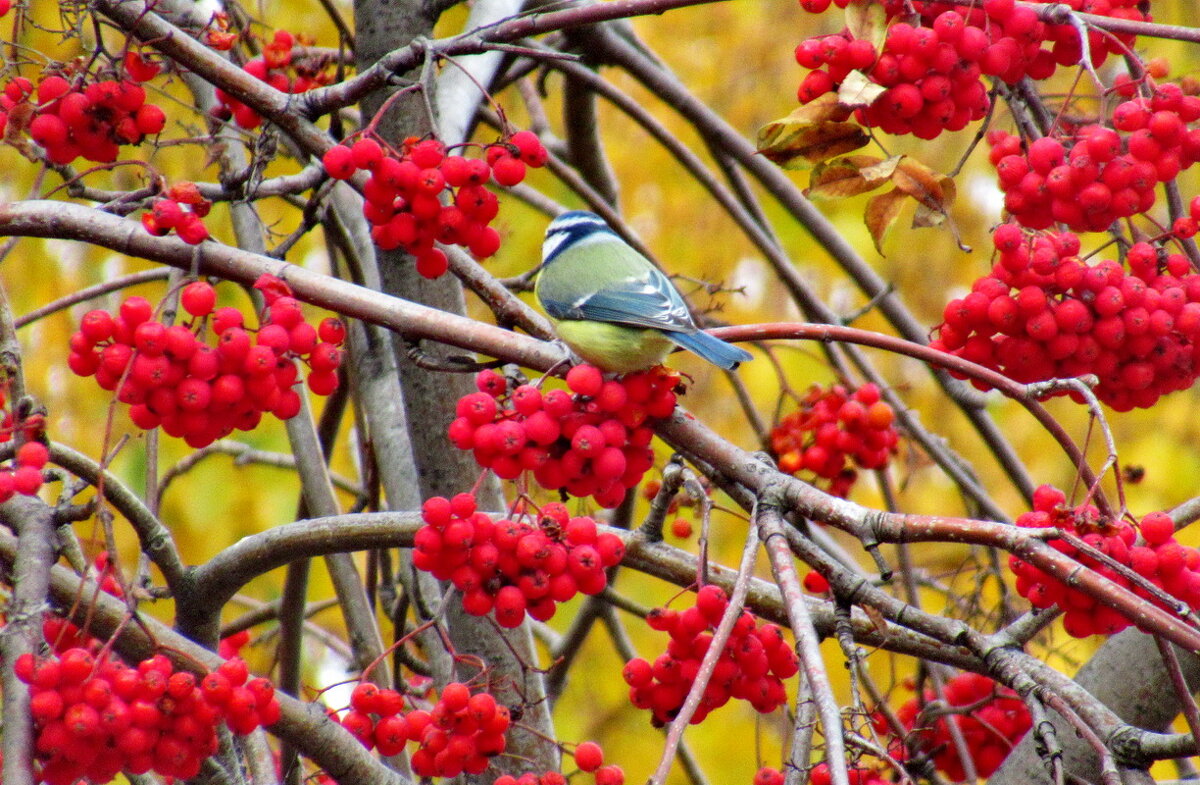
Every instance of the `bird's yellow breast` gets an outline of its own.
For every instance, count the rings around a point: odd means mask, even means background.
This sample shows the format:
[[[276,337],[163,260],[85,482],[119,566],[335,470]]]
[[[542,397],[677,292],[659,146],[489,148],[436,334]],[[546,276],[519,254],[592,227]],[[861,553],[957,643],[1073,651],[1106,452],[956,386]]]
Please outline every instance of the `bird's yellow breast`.
[[[563,320],[555,322],[556,330],[564,342],[583,359],[607,372],[624,373],[643,370],[660,364],[675,346],[661,331],[600,322]]]

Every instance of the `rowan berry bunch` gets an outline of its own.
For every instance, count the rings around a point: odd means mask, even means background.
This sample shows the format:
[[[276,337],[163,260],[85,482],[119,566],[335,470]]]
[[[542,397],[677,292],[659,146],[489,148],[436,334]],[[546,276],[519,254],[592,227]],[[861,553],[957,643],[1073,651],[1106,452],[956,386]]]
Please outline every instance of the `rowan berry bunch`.
[[[728,605],[728,597],[720,587],[709,584],[698,590],[695,605],[681,612],[665,608],[654,609],[646,620],[652,629],[669,633],[671,640],[666,651],[652,663],[637,657],[626,663],[622,675],[630,688],[630,699],[635,707],[652,710],[652,723],[659,726],[669,723],[681,708],[698,672],[701,662],[713,639],[713,633]],[[713,710],[722,706],[732,698],[747,700],[759,713],[769,713],[784,703],[787,697],[783,681],[798,673],[798,659],[777,625],[768,623],[759,625],[750,613],[743,611],[719,659],[700,704],[690,722],[699,724]]]
[[[93,639],[89,645],[63,648],[55,658],[39,659],[28,653],[20,656],[13,667],[17,677],[30,686],[30,707],[36,735],[35,747],[39,781],[51,785],[74,785],[81,780],[96,784],[109,782],[122,772],[138,775],[153,771],[163,776],[185,779],[198,775],[203,761],[218,751],[217,724],[224,721],[234,733],[243,734],[278,721],[281,710],[269,679],[250,679],[244,661],[230,659],[198,681],[193,673],[177,670],[164,655],[156,655],[132,668],[114,658]]]
[[[1126,521],[1103,518],[1094,506],[1082,505],[1073,508],[1066,506],[1064,493],[1045,484],[1036,490],[1033,501],[1033,510],[1018,517],[1016,525],[1029,528],[1056,527],[1078,536],[1086,543],[1193,609],[1200,608],[1200,551],[1175,541],[1173,520],[1162,511],[1145,515],[1136,528]],[[1094,598],[1014,556],[1009,557],[1009,567],[1016,577],[1016,591],[1039,609],[1057,605],[1064,611],[1063,627],[1072,637],[1085,638],[1095,634],[1113,634],[1130,626],[1132,622],[1115,609],[1102,604]],[[1108,566],[1061,540],[1049,540],[1051,546],[1143,598],[1151,598],[1151,594]],[[1143,541],[1137,542],[1139,532]]]
[[[890,25],[880,48],[867,38],[857,38],[849,31],[807,39],[796,48],[796,62],[811,70],[799,87],[798,98],[803,105],[826,93],[837,92],[851,72],[859,72],[871,83],[885,89],[869,104],[856,110],[857,121],[892,134],[910,134],[930,140],[945,130],[956,131],[987,113],[990,102],[981,76],[991,76],[1013,85],[1027,76],[1038,80],[1050,77],[1059,65],[1075,65],[1083,58],[1078,33],[1071,25],[1049,25],[1042,22],[1032,8],[1017,5],[1011,0],[986,0],[980,7],[950,8],[938,3],[919,2],[905,3],[890,0],[883,5],[889,19],[915,11],[915,16]],[[1140,20],[1145,18],[1134,0],[1074,0],[1071,7],[1110,16]],[[1099,66],[1109,54],[1133,45],[1133,36],[1113,37],[1090,31],[1089,40],[1092,62]],[[801,7],[818,14],[828,8],[831,0],[801,0]],[[838,0],[837,5],[844,8],[850,3]]]
[[[1117,105],[1112,114],[1113,127],[1097,124],[1062,128],[1054,134],[1035,140],[1025,149],[1020,138],[1002,131],[989,132],[990,160],[996,167],[1001,188],[1005,193],[1005,209],[1023,226],[1043,230],[1058,221],[1074,231],[1103,231],[1115,220],[1148,211],[1154,204],[1157,183],[1169,181],[1200,160],[1200,129],[1187,127],[1200,117],[1200,97],[1184,94],[1177,84],[1161,84],[1150,98],[1136,97]]]
[[[26,77],[15,77],[5,87],[0,99],[0,132],[9,137],[22,130],[27,130],[31,139],[43,148],[46,158],[54,164],[65,165],[80,157],[99,163],[112,163],[118,158],[120,145],[137,145],[147,136],[158,134],[165,127],[165,115],[157,105],[146,103],[146,90],[134,81],[106,79],[85,83],[81,77],[73,82],[58,74],[45,75],[36,85]]]
[[[334,79],[328,68],[329,60],[323,57],[299,59],[292,57],[296,39],[289,31],[281,29],[274,32],[272,39],[263,45],[263,54],[247,61],[242,67],[244,71],[279,91],[292,94],[300,94],[330,83]],[[216,91],[217,104],[213,109],[213,115],[222,120],[233,119],[238,126],[245,129],[253,129],[261,125],[262,119],[258,113],[218,87]],[[232,47],[233,39],[228,39],[228,45]],[[224,35],[218,32],[217,37]]]
[[[495,780],[493,785],[564,785],[568,780],[559,772],[546,772],[540,775],[532,773],[525,773],[516,778],[511,775],[503,775]],[[622,768],[616,765],[607,765],[599,768],[594,772],[594,779],[595,785],[624,785],[625,779],[625,774]]]
[[[544,622],[554,615],[557,604],[569,601],[579,592],[594,596],[607,586],[606,569],[617,565],[625,554],[624,544],[617,535],[599,530],[591,517],[570,517],[565,506],[556,502],[544,505],[533,523],[523,519],[493,521],[487,514],[477,511],[475,497],[465,493],[448,500],[441,496],[428,499],[421,508],[426,524],[415,534],[413,558],[414,566],[430,572],[439,579],[451,581],[463,594],[463,609],[476,617],[494,611],[497,623],[506,628],[517,627],[528,614]]]
[[[479,391],[463,397],[457,404],[457,418],[449,425],[448,436],[458,449],[472,449],[476,462],[505,479],[514,479],[529,471],[538,485],[549,490],[561,490],[575,498],[592,497],[601,507],[616,508],[629,488],[635,487],[653,464],[651,420],[668,417],[674,410],[680,375],[662,367],[606,381],[598,368],[580,364],[569,371],[566,380],[570,393],[559,388],[544,392],[535,385],[523,384],[512,389],[503,376],[491,370],[481,372],[476,380]]]
[[[456,682],[447,684],[430,710],[416,709],[404,712],[405,698],[394,690],[379,688],[365,681],[356,686],[351,697],[351,709],[338,721],[368,749],[376,748],[383,756],[400,754],[411,740],[417,742],[418,746],[409,759],[413,772],[421,777],[455,777],[462,773],[479,774],[487,768],[490,759],[504,752],[506,745],[506,734],[511,722],[509,709],[485,691],[472,694],[466,684]]]
[[[888,751],[900,762],[922,755],[930,757],[936,768],[956,783],[966,779],[963,763],[950,733],[949,722],[953,723],[962,735],[977,773],[983,777],[990,776],[1001,764],[1015,745],[1031,727],[1031,714],[1016,692],[983,675],[964,672],[947,681],[943,689],[944,703],[934,704],[936,693],[931,689],[924,691],[923,699],[911,698],[896,711],[897,718],[907,732],[904,740],[893,740]],[[890,727],[880,713],[873,720],[877,732],[882,735],[890,732]],[[930,716],[930,710],[936,707],[942,716]]]
[[[855,785],[892,785],[892,781],[885,778],[876,771],[865,767],[848,766],[849,781]],[[809,785],[832,785],[833,780],[828,764],[823,762],[815,765],[809,772]],[[778,780],[772,780],[772,785],[776,785],[783,782],[782,774]],[[760,785],[756,781],[755,785]]]
[[[771,431],[771,448],[781,470],[791,474],[807,471],[829,482],[831,494],[846,496],[858,476],[851,464],[867,469],[883,469],[897,449],[898,434],[894,426],[894,412],[889,404],[881,400],[878,386],[868,382],[852,392],[841,384],[826,388],[814,385],[800,402],[800,408],[782,419]]]
[[[524,773],[518,776],[508,775],[502,775],[495,780],[492,785],[566,785],[567,780],[560,772],[548,771],[540,774],[529,772]]]
[[[483,146],[484,158],[473,158],[450,152],[439,140],[409,138],[399,153],[367,135],[350,145],[336,145],[324,153],[323,163],[327,173],[335,179],[349,179],[360,169],[371,172],[363,188],[364,215],[372,227],[372,239],[384,251],[402,247],[416,258],[417,271],[429,279],[445,274],[447,262],[444,252],[434,246],[435,242],[462,246],[481,259],[493,255],[500,246],[500,234],[489,225],[499,212],[498,198],[484,186],[491,179],[505,188],[523,181],[527,167],[541,167],[549,155],[534,132],[520,130],[503,141]]]
[[[615,765],[603,765],[604,756],[600,745],[593,742],[583,742],[575,748],[574,757],[579,770],[586,773],[593,773],[596,785],[624,785],[624,770]],[[540,774],[527,772],[519,776],[503,775],[494,781],[492,785],[566,785],[567,779],[562,773],[555,771],[548,771]]]
[[[1104,260],[1088,266],[1079,257],[1080,239],[1072,233],[1026,233],[1012,223],[997,227],[992,238],[999,255],[991,273],[975,281],[970,295],[948,302],[932,346],[1001,372],[1021,383],[1094,374],[1101,380],[1095,391],[1099,399],[1118,411],[1151,407],[1161,395],[1190,387],[1197,377],[1197,337],[1200,333],[1200,279],[1183,254],[1170,254],[1146,242],[1135,243],[1125,255],[1129,270],[1116,261]]]
[[[282,280],[265,274],[255,286],[263,292],[267,308],[256,331],[246,327],[244,313],[233,307],[215,308],[216,292],[208,282],[195,282],[184,287],[179,303],[191,319],[171,327],[153,318],[154,306],[143,297],[127,297],[115,315],[101,309],[87,312],[70,340],[69,368],[79,376],[94,376],[102,389],[117,392],[117,400],[130,405],[130,419],[142,430],[160,427],[168,434],[198,449],[237,430],[253,430],[267,411],[284,420],[296,415],[302,403],[294,387],[299,375],[297,360],[310,366],[305,384],[316,395],[328,395],[336,389],[345,327],[339,319],[328,318],[316,326],[306,322],[299,303]],[[204,339],[209,331],[217,338],[215,347]]]
[[[35,495],[43,484],[42,471],[49,459],[49,451],[45,443],[44,418],[40,415],[34,415],[17,422],[12,411],[8,407],[7,384],[0,384],[0,443],[10,442],[18,433],[24,441],[16,450],[11,463],[0,464],[0,504],[12,498],[14,494]]]
[[[0,466],[0,503],[7,501],[16,494],[31,496],[36,494],[43,484],[42,471],[48,460],[49,451],[42,442],[28,441],[17,449],[12,463]]]
[[[184,242],[194,245],[199,244],[209,237],[209,233],[202,219],[210,212],[212,203],[201,195],[197,186],[189,180],[170,186],[165,197],[157,199],[152,203],[150,211],[143,213],[141,220],[143,227],[153,236],[165,236],[173,229]]]

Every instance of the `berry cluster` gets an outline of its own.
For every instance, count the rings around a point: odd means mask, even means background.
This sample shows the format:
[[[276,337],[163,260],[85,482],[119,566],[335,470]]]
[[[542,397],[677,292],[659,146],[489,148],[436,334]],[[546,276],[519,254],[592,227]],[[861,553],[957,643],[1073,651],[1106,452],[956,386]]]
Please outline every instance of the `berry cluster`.
[[[200,40],[207,46],[218,51],[229,51],[237,41],[239,36],[237,32],[231,30],[229,15],[223,11],[215,11],[211,15],[208,23],[201,34]]]
[[[524,180],[527,166],[538,167],[544,165],[549,155],[534,132],[520,130],[504,141],[485,146],[485,158],[472,158],[450,153],[437,139],[407,139],[400,154],[366,135],[350,145],[336,145],[323,154],[324,170],[335,179],[350,179],[359,169],[371,172],[363,188],[365,217],[372,226],[372,238],[382,250],[402,248],[415,257],[418,273],[428,278],[437,278],[447,270],[447,258],[434,242],[464,246],[477,258],[488,258],[500,248],[500,235],[490,224],[499,210],[498,198],[484,186],[491,179],[501,186],[512,186]]]
[[[157,105],[145,103],[146,90],[133,81],[99,80],[86,85],[79,83],[74,85],[61,75],[48,75],[35,86],[28,78],[16,77],[7,84],[0,98],[0,133],[12,134],[18,121],[27,130],[31,138],[44,149],[46,158],[54,164],[65,165],[80,157],[99,163],[111,163],[118,158],[120,144],[134,145],[141,143],[146,136],[158,134],[165,127],[165,115]]]
[[[670,722],[681,708],[694,681],[702,660],[712,641],[714,630],[728,606],[728,597],[720,587],[709,584],[698,590],[695,606],[680,612],[665,608],[654,609],[646,620],[652,629],[668,632],[671,638],[667,650],[652,663],[639,657],[627,662],[622,675],[630,688],[630,699],[635,707],[652,710],[652,723],[661,726]],[[759,713],[769,713],[787,701],[783,682],[798,672],[798,659],[777,625],[767,623],[760,626],[749,612],[742,612],[719,659],[700,704],[690,722],[699,723],[713,710],[736,698],[747,700]]]
[[[43,443],[35,441],[28,441],[17,449],[12,465],[0,467],[0,503],[5,502],[17,493],[30,496],[35,495],[43,483],[42,470],[48,461],[49,451]]]
[[[242,67],[244,71],[279,91],[292,94],[299,94],[330,83],[333,78],[327,67],[329,63],[325,58],[293,60],[294,36],[286,30],[276,30],[272,39],[263,46],[263,54],[247,61]],[[213,115],[222,120],[233,119],[242,129],[256,129],[262,122],[261,116],[254,110],[228,94],[220,88],[216,88],[217,105],[213,109]]]
[[[405,698],[393,689],[381,689],[368,682],[362,682],[352,691],[351,708],[338,721],[368,749],[375,748],[384,756],[401,754],[409,741],[417,741],[418,747],[409,758],[413,772],[420,777],[455,777],[463,773],[479,774],[487,768],[489,759],[504,752],[506,745],[505,735],[511,723],[509,710],[487,692],[471,693],[467,685],[455,682],[446,685],[432,710],[416,709],[404,713]]]
[[[1134,98],[1118,105],[1112,113],[1113,128],[1093,123],[1034,140],[1025,151],[1019,138],[1000,130],[989,132],[990,158],[997,170],[1000,187],[1005,193],[1005,209],[1023,226],[1042,230],[1058,222],[1075,231],[1103,231],[1115,220],[1148,211],[1154,204],[1157,183],[1169,181],[1200,159],[1200,129],[1188,129],[1187,124],[1200,118],[1200,97],[1184,95],[1178,85],[1166,84],[1157,87],[1152,98]]]
[[[228,660],[198,681],[194,674],[176,670],[165,656],[157,655],[132,668],[103,652],[93,653],[99,644],[94,641],[89,647],[67,647],[55,658],[39,660],[29,653],[20,656],[13,667],[17,677],[30,686],[30,708],[36,733],[35,747],[40,781],[50,785],[72,785],[85,776],[92,783],[108,783],[120,773],[141,774],[152,771],[164,776],[185,779],[198,775],[202,762],[218,750],[216,725],[223,720],[235,733],[244,734],[279,720],[280,707],[269,679],[248,679],[247,667],[241,660]]]
[[[1172,225],[1171,234],[1180,239],[1189,239],[1195,236],[1200,229],[1200,196],[1196,196],[1190,201],[1188,215],[1177,217]]]
[[[1018,517],[1016,525],[1029,528],[1056,527],[1078,536],[1086,543],[1192,608],[1200,608],[1200,551],[1175,541],[1173,521],[1165,513],[1157,512],[1144,516],[1136,529],[1126,521],[1103,518],[1094,506],[1066,507],[1064,493],[1045,484],[1036,490],[1033,501],[1033,510]],[[1101,604],[1094,598],[1014,556],[1009,557],[1009,567],[1016,577],[1016,591],[1038,609],[1057,605],[1064,611],[1063,627],[1072,637],[1085,638],[1095,634],[1113,634],[1130,626],[1131,622],[1115,609]],[[1145,599],[1151,595],[1140,586],[1134,586],[1127,578],[1063,541],[1050,540],[1051,546]],[[1139,531],[1145,544],[1135,544]]]
[[[429,571],[440,580],[450,580],[463,594],[463,609],[479,617],[494,610],[497,622],[504,627],[517,627],[527,614],[544,622],[554,615],[557,604],[569,601],[579,592],[594,596],[607,586],[606,570],[622,560],[625,549],[621,538],[609,532],[598,532],[595,521],[589,517],[570,517],[565,506],[556,502],[544,505],[534,524],[523,520],[494,520],[476,509],[475,497],[465,493],[448,500],[443,497],[434,497],[423,503],[422,516],[426,523],[415,535],[413,561],[417,568]]]
[[[1104,260],[1089,266],[1079,259],[1080,239],[1070,232],[1027,235],[1013,223],[997,227],[992,237],[999,257],[990,274],[975,281],[970,295],[948,302],[932,346],[1003,373],[1021,383],[1094,374],[1101,380],[1095,391],[1099,399],[1118,411],[1150,407],[1161,395],[1192,386],[1197,374],[1197,338],[1200,334],[1200,274],[1193,273],[1185,255],[1163,253],[1147,242],[1136,243],[1126,254],[1129,271],[1116,261]]]
[[[796,48],[795,57],[800,66],[812,69],[799,86],[798,98],[803,105],[826,93],[837,92],[851,72],[858,72],[883,91],[871,102],[855,111],[860,123],[894,134],[911,133],[922,139],[932,139],[945,130],[958,130],[987,113],[989,98],[981,76],[993,76],[1013,85],[1026,76],[1039,80],[1050,77],[1059,65],[1076,65],[1082,57],[1077,31],[1070,25],[1048,25],[1039,20],[1036,12],[1011,0],[987,0],[975,8],[948,8],[940,3],[887,1],[883,5],[889,19],[915,11],[915,15],[890,25],[879,49],[869,38],[857,38],[849,31],[807,39]],[[1145,19],[1135,0],[1074,0],[1070,5],[1076,10],[1087,8],[1090,12],[1130,19]],[[1099,65],[1111,52],[1121,52],[1134,41],[1132,37],[1103,36],[1092,30],[1088,35],[1093,63]],[[801,0],[800,5],[814,14],[828,9],[831,0]],[[837,5],[845,8],[849,0],[837,0]],[[1052,43],[1052,49],[1042,49],[1043,43]]]
[[[848,766],[849,782],[855,785],[892,785],[892,781],[883,777],[875,770],[863,767]],[[833,780],[828,764],[823,762],[815,765],[809,772],[809,785],[832,785]],[[783,782],[782,775],[777,781],[773,781],[772,785],[776,785]]]
[[[7,408],[8,393],[6,384],[0,384],[0,443],[10,442],[18,433],[25,442],[16,449],[12,464],[0,465],[0,504],[6,501],[16,494],[35,495],[43,484],[42,471],[48,461],[49,456],[44,429],[45,421],[42,415],[32,415],[17,423],[12,411]]]
[[[192,318],[187,323],[168,326],[154,319],[152,303],[141,297],[126,298],[116,315],[96,309],[83,316],[79,330],[71,336],[68,366],[79,376],[94,376],[102,389],[117,392],[118,400],[131,405],[130,418],[145,431],[161,426],[168,435],[184,439],[191,447],[200,448],[237,430],[253,430],[267,411],[284,420],[296,415],[302,402],[293,386],[298,378],[297,359],[311,367],[305,382],[315,395],[328,395],[336,388],[345,328],[340,320],[329,318],[316,327],[306,322],[299,303],[280,279],[265,274],[255,286],[263,291],[268,308],[256,333],[246,329],[242,312],[232,307],[215,308],[216,292],[207,282],[193,282],[183,289],[179,304]],[[209,325],[218,342],[211,347],[201,336]]]
[[[858,475],[849,462],[866,469],[879,469],[886,466],[892,454],[897,451],[898,435],[893,424],[895,417],[892,407],[881,399],[878,387],[868,382],[852,392],[840,384],[827,389],[814,385],[800,402],[800,408],[782,419],[771,431],[771,447],[781,470],[792,475],[803,470],[830,481],[832,494],[846,496]]]
[[[565,785],[568,779],[558,772],[546,772],[540,775],[532,773],[526,773],[516,777],[509,775],[502,775],[494,781],[493,785]],[[616,765],[600,766],[594,773],[594,779],[595,785],[624,785],[625,779],[625,774],[622,768]]]
[[[827,93],[836,92],[851,72],[860,72],[883,90],[877,98],[855,112],[858,123],[894,134],[911,133],[922,139],[933,139],[945,130],[957,131],[985,115],[990,105],[986,87],[981,80],[981,62],[989,49],[984,28],[969,26],[958,10],[947,10],[929,27],[914,27],[904,21],[891,26],[879,52],[870,40],[855,38],[848,32],[810,38],[795,49],[797,63],[812,70],[799,85],[798,100],[804,105]]]
[[[904,741],[893,740],[888,751],[901,762],[920,755],[929,755],[935,766],[952,782],[962,782],[966,776],[957,748],[951,738],[948,721],[955,724],[965,740],[976,771],[982,777],[988,777],[999,767],[1014,746],[1031,727],[1031,716],[1027,707],[1015,692],[980,674],[964,672],[946,682],[943,693],[945,699],[944,716],[932,719],[923,715],[925,708],[936,698],[933,689],[926,690],[922,700],[914,696],[896,711],[897,718],[907,732]],[[873,721],[878,734],[887,734],[890,729],[883,717],[877,713]]]
[[[603,765],[603,752],[600,746],[594,742],[583,742],[577,746],[573,756],[580,771],[594,774],[595,785],[623,785],[625,776],[622,768],[615,765]],[[503,775],[495,780],[493,785],[566,785],[568,779],[562,774],[555,771],[548,771],[539,775],[529,771],[519,776]]]
[[[143,214],[141,218],[142,226],[153,236],[163,236],[174,230],[184,242],[194,245],[198,244],[209,237],[209,233],[202,219],[210,212],[212,203],[201,195],[197,186],[188,180],[171,186],[164,198],[156,199],[151,206],[151,210]]]
[[[511,389],[503,376],[488,369],[476,377],[479,391],[459,399],[456,419],[449,425],[448,436],[458,449],[473,450],[475,461],[504,479],[513,479],[530,470],[537,484],[548,490],[561,490],[576,498],[591,496],[603,508],[617,507],[628,489],[636,486],[654,462],[649,446],[654,434],[647,420],[667,417],[674,411],[680,376],[662,366],[606,382],[598,368],[581,364],[568,371],[566,382],[573,395],[559,388],[544,392],[534,385],[524,384]]]

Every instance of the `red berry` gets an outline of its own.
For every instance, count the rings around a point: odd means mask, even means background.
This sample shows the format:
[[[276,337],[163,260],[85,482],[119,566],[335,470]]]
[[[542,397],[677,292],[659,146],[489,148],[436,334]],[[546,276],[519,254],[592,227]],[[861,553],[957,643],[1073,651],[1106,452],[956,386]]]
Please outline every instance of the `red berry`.
[[[347,179],[355,173],[356,167],[351,149],[342,145],[335,145],[325,152],[322,158],[323,165],[327,173],[335,179]]]
[[[1162,512],[1155,512],[1144,516],[1139,525],[1139,529],[1143,537],[1149,545],[1154,546],[1164,544],[1172,539],[1175,531],[1174,524],[1170,517]]]
[[[203,317],[209,315],[215,306],[216,296],[215,290],[209,282],[197,281],[187,285],[181,292],[180,301],[183,308],[191,315],[197,317]]]
[[[588,365],[576,365],[569,370],[566,377],[568,387],[575,393],[589,397],[594,397],[600,393],[604,380],[601,372],[598,368]]]

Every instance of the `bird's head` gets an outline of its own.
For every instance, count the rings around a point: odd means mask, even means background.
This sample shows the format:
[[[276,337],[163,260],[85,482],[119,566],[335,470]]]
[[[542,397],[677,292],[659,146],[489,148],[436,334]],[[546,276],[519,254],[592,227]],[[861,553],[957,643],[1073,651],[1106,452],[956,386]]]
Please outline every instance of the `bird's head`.
[[[594,213],[583,211],[569,211],[556,217],[547,228],[543,246],[543,266],[549,264],[565,250],[597,242],[622,242],[603,219]]]

